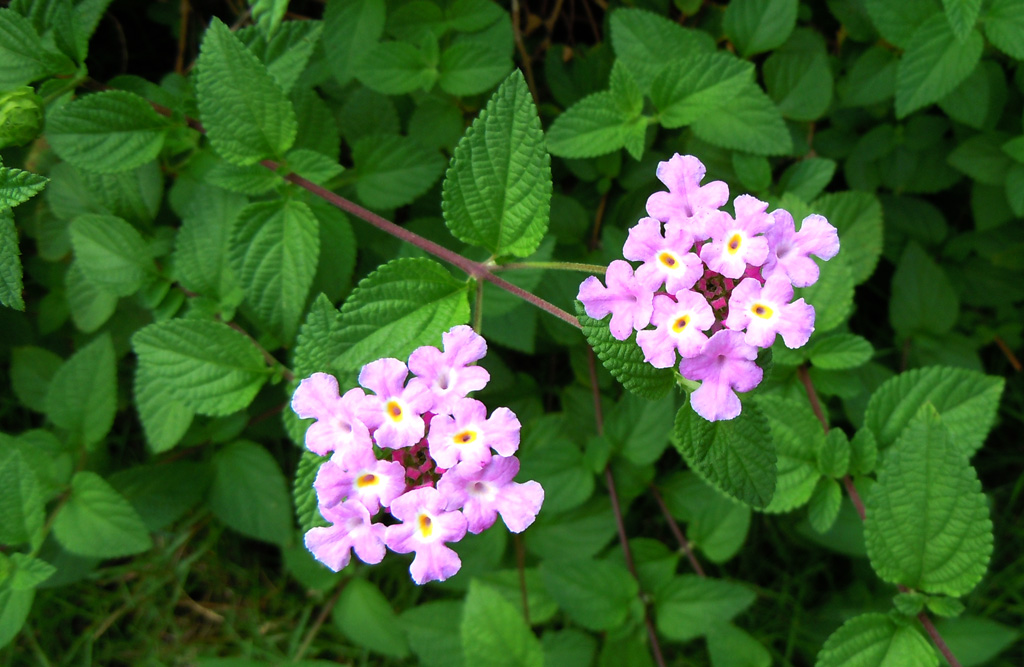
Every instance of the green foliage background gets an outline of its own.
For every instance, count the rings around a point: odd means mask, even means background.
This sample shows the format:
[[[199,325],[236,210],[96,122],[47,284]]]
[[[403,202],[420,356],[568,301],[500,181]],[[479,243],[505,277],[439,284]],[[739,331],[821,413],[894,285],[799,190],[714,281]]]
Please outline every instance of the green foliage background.
[[[202,3],[119,0],[12,0],[0,9],[0,142],[0,388],[0,665],[169,664],[233,667],[268,664],[588,665],[685,665],[937,665],[941,659],[918,616],[931,618],[962,665],[1019,665],[1024,592],[1022,512],[1024,384],[1024,4],[1016,0],[781,0],[495,3],[488,0],[229,0]],[[332,371],[347,388],[367,361],[439,343],[441,331],[472,321],[489,341],[487,404],[511,406],[523,422],[522,478],[541,481],[547,500],[534,526],[514,537],[499,527],[458,543],[463,570],[446,583],[415,587],[400,556],[331,573],[302,547],[302,530],[320,521],[309,489],[320,458],[301,449],[304,424],[287,407],[297,381],[316,371]],[[774,346],[766,379],[734,421],[709,425],[687,408],[685,380],[645,364],[635,343],[617,341],[575,303],[580,265],[611,262],[655,189],[657,163],[676,153],[697,155],[715,178],[802,217],[819,212],[838,228],[843,248],[816,285],[798,291],[817,311],[815,335],[800,351]],[[500,278],[562,310],[563,320],[499,288]],[[419,236],[407,244],[387,221]],[[629,550],[616,540],[619,511]],[[867,508],[862,524],[849,489]]]

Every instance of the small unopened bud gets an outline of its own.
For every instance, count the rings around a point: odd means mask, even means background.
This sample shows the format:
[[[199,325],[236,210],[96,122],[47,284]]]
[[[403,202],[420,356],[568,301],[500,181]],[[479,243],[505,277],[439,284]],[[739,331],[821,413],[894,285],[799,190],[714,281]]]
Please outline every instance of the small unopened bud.
[[[0,94],[0,148],[10,146],[21,146],[35,139],[39,134],[43,126],[44,103],[41,97],[37,95],[32,87],[24,86]]]

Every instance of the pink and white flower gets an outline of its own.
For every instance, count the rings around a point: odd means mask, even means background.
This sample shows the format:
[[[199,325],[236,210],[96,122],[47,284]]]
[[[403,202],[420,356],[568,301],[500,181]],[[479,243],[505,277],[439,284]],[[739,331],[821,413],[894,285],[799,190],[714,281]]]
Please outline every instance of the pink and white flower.
[[[410,571],[413,579],[418,585],[430,581],[443,581],[455,574],[461,567],[461,561],[457,553],[444,544],[462,540],[467,530],[467,520],[462,512],[446,510],[447,500],[435,487],[422,487],[405,493],[391,504],[391,514],[404,523],[387,527],[385,537],[386,546],[397,553],[416,552]]]
[[[514,533],[522,532],[533,523],[544,499],[544,490],[538,482],[530,480],[524,483],[512,482],[521,467],[516,457],[493,457],[484,468],[475,468],[461,463],[446,472],[438,482],[438,489],[448,500],[448,509],[462,509],[468,521],[468,531],[477,534],[493,525],[499,513],[507,528]]]

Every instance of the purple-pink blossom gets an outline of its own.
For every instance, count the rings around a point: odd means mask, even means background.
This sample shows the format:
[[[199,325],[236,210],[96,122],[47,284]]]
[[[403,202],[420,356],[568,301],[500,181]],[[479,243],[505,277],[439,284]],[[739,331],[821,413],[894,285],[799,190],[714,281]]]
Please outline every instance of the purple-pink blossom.
[[[714,181],[701,186],[706,170],[703,164],[694,156],[675,154],[670,160],[659,163],[656,174],[659,180],[669,188],[669,192],[658,192],[651,194],[646,203],[646,210],[650,216],[664,222],[676,225],[688,231],[699,241],[708,237],[703,227],[703,219],[701,215],[704,211],[717,209],[728,201],[728,187],[723,181]]]
[[[806,217],[802,222],[800,231],[796,233],[793,216],[782,208],[772,212],[774,223],[766,235],[769,245],[770,251],[763,267],[763,274],[766,278],[777,273],[785,275],[795,287],[804,287],[814,284],[818,279],[820,270],[816,262],[809,256],[814,255],[823,260],[830,260],[839,252],[839,242],[837,230],[821,215],[813,214]]]
[[[661,229],[661,223],[653,218],[647,217],[642,219],[630,229],[622,252],[626,259],[644,262],[636,271],[635,276],[644,287],[653,291],[664,287],[670,293],[691,288],[703,273],[703,266],[699,257],[695,254],[689,251],[693,244],[693,234],[679,227],[667,229],[663,236]]]
[[[754,278],[745,278],[733,291],[729,303],[729,314],[724,324],[731,329],[746,329],[745,342],[758,347],[770,347],[774,342],[777,334],[782,336],[786,346],[793,349],[805,345],[814,329],[815,309],[801,298],[791,303],[794,294],[793,287],[785,275],[776,273],[768,278],[763,286]]]
[[[386,526],[372,523],[370,513],[364,505],[355,499],[335,506],[320,508],[321,515],[334,525],[326,527],[314,527],[305,534],[305,545],[315,558],[337,573],[349,563],[352,549],[362,561],[369,564],[379,563],[385,555],[385,538]]]
[[[438,488],[448,499],[448,509],[462,509],[468,521],[468,531],[476,534],[493,526],[499,513],[510,532],[520,533],[533,523],[544,499],[544,489],[535,481],[517,483],[512,481],[521,467],[516,457],[494,457],[481,469],[461,463],[445,473],[438,483]]]
[[[469,326],[459,325],[442,335],[443,352],[432,346],[424,346],[413,351],[409,358],[408,368],[417,378],[410,382],[422,382],[428,387],[435,400],[432,411],[436,413],[450,412],[456,402],[470,392],[482,389],[489,381],[489,372],[482,367],[469,365],[480,360],[486,353],[486,341]]]
[[[706,216],[710,229],[712,241],[701,248],[700,257],[710,269],[728,278],[739,278],[745,273],[748,264],[759,266],[764,262],[768,254],[768,241],[763,235],[770,227],[773,221],[772,217],[765,212],[768,204],[748,195],[741,195],[734,200],[736,215],[734,219],[722,210]]]
[[[327,373],[316,373],[300,382],[292,397],[291,408],[301,419],[313,418],[318,420],[308,428],[305,435],[305,443],[308,449],[321,456],[334,452],[335,459],[339,459],[345,452],[355,449],[369,450],[371,445],[368,428],[358,417],[365,402],[363,389],[353,388],[340,397],[337,379]]]
[[[600,280],[593,276],[588,277],[580,286],[578,298],[583,304],[588,317],[601,320],[611,312],[610,331],[617,340],[626,340],[634,330],[641,330],[649,324],[653,308],[653,291],[645,288],[635,276],[633,269],[629,263],[622,260],[615,260],[610,263],[605,276],[607,287],[601,284]]]
[[[345,499],[356,499],[364,504],[370,512],[376,512],[380,506],[388,507],[391,502],[405,491],[406,469],[398,462],[377,459],[372,450],[364,452],[353,453],[345,457],[340,465],[332,460],[322,464],[315,480],[314,487],[323,506],[330,507]]]
[[[405,384],[408,374],[407,365],[397,359],[385,358],[369,363],[362,368],[358,378],[359,384],[375,393],[371,396],[367,396],[361,416],[368,427],[375,430],[374,439],[379,446],[398,449],[411,446],[424,436],[425,426],[421,415],[430,409],[435,401],[427,386],[417,383]]]
[[[735,392],[748,392],[760,383],[764,372],[755,362],[757,355],[757,348],[745,342],[742,331],[722,330],[714,334],[705,345],[700,356],[682,360],[679,369],[684,378],[698,380],[703,382],[690,396],[690,404],[698,414],[710,421],[733,419],[741,413],[741,403]]]
[[[385,537],[386,546],[397,553],[416,552],[410,571],[413,579],[418,585],[429,581],[443,581],[458,572],[461,566],[461,561],[457,553],[444,544],[450,542],[457,542],[463,538],[467,530],[467,519],[462,512],[446,510],[447,500],[437,488],[423,487],[408,492],[392,503],[391,514],[404,523],[387,527]]]
[[[503,456],[511,456],[518,449],[521,424],[513,412],[507,408],[498,407],[488,419],[485,405],[478,400],[466,398],[455,403],[452,415],[435,415],[432,420],[428,439],[430,455],[440,468],[450,468],[460,461],[468,466],[480,468],[492,458],[492,448]]]
[[[657,328],[653,330],[646,329],[637,333],[637,341],[644,353],[646,361],[657,368],[668,368],[675,365],[677,351],[684,358],[697,356],[701,351],[708,338],[705,333],[716,321],[711,307],[702,295],[688,290],[682,290],[673,296],[659,295],[655,297],[652,322]]]

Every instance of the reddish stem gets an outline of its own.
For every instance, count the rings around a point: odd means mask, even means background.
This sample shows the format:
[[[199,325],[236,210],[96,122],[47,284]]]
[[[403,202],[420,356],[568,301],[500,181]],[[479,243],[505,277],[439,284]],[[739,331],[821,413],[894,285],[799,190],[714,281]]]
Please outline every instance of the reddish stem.
[[[668,509],[660,493],[652,483],[649,487],[659,507],[667,521],[670,529],[680,546],[680,548],[686,555],[695,572],[702,578],[706,577],[705,573],[694,553],[690,544],[683,534],[678,524]]]

